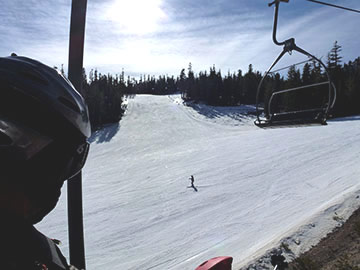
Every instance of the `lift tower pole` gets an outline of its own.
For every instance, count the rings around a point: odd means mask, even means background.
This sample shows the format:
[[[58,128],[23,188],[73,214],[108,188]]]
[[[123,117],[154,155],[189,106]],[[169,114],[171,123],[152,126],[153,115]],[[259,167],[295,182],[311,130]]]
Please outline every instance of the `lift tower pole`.
[[[85,269],[86,265],[85,260],[84,235],[83,224],[82,188],[82,175],[81,172],[68,181],[68,217],[69,239],[69,244],[70,264],[73,265],[79,269]],[[83,55],[84,49],[85,26],[86,14],[87,0],[72,0],[69,51],[68,74],[69,79],[77,90],[77,91],[83,95],[82,88]]]

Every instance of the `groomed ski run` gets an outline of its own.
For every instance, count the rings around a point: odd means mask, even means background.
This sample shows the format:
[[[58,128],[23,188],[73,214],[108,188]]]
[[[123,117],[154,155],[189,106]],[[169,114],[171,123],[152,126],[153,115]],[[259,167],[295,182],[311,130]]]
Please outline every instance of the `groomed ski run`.
[[[139,95],[128,100],[128,109],[120,124],[111,125],[93,135],[90,153],[83,177],[85,235],[87,263],[87,269],[195,269],[197,265],[212,257],[225,255],[234,256],[233,269],[237,269],[279,244],[282,239],[292,240],[301,239],[298,250],[306,247],[306,238],[316,241],[338,224],[333,218],[334,212],[345,217],[360,204],[360,199],[355,199],[360,190],[358,158],[360,154],[360,116],[328,121],[328,126],[316,126],[295,128],[259,129],[253,125],[254,116],[244,116],[241,110],[249,110],[242,108],[213,108],[203,105],[184,106],[179,96],[157,96]],[[62,197],[55,211],[38,226],[45,234],[63,241],[62,250],[66,253],[67,247],[66,195]],[[190,175],[194,175],[198,193],[188,188]]]

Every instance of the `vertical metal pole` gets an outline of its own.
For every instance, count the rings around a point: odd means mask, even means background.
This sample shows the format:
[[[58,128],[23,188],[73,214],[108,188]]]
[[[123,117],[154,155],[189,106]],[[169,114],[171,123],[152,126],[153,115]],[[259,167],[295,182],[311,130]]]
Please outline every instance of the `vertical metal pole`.
[[[82,177],[81,172],[69,181],[68,182],[68,216],[69,238],[69,242],[70,264],[71,264],[80,269],[85,269],[85,253],[84,242],[83,219],[82,192]],[[69,57],[68,77],[76,89],[82,94],[82,78],[83,60],[84,44],[85,28],[86,14],[87,0],[72,0],[70,34]]]

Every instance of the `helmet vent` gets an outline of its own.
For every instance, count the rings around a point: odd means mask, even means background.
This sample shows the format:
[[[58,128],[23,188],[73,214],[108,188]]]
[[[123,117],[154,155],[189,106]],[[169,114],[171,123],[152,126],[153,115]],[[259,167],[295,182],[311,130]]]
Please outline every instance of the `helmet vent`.
[[[47,85],[48,83],[48,81],[44,79],[41,75],[33,72],[26,71],[22,71],[21,74],[22,75],[27,78],[33,81],[40,83],[44,85]]]
[[[0,134],[0,147],[3,146],[10,146],[13,142],[10,137],[9,137],[3,133],[1,131]]]
[[[67,99],[63,97],[59,97],[58,100],[64,105],[74,111],[78,113],[80,113],[80,110],[78,106],[77,106]]]

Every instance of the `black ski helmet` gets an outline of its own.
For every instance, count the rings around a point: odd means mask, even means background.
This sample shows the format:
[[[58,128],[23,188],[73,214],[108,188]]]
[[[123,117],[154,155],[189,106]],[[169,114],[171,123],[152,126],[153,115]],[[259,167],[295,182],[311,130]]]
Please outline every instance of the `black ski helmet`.
[[[71,159],[71,164],[67,164],[67,171],[64,177],[68,178],[80,171],[85,162],[89,144],[85,141],[91,134],[88,109],[83,98],[75,89],[70,82],[55,69],[29,58],[13,55],[9,57],[0,57],[0,158],[1,166],[5,168],[4,164],[25,163],[33,159],[55,142],[65,147],[69,144],[69,149],[73,149],[73,156],[67,158]]]

